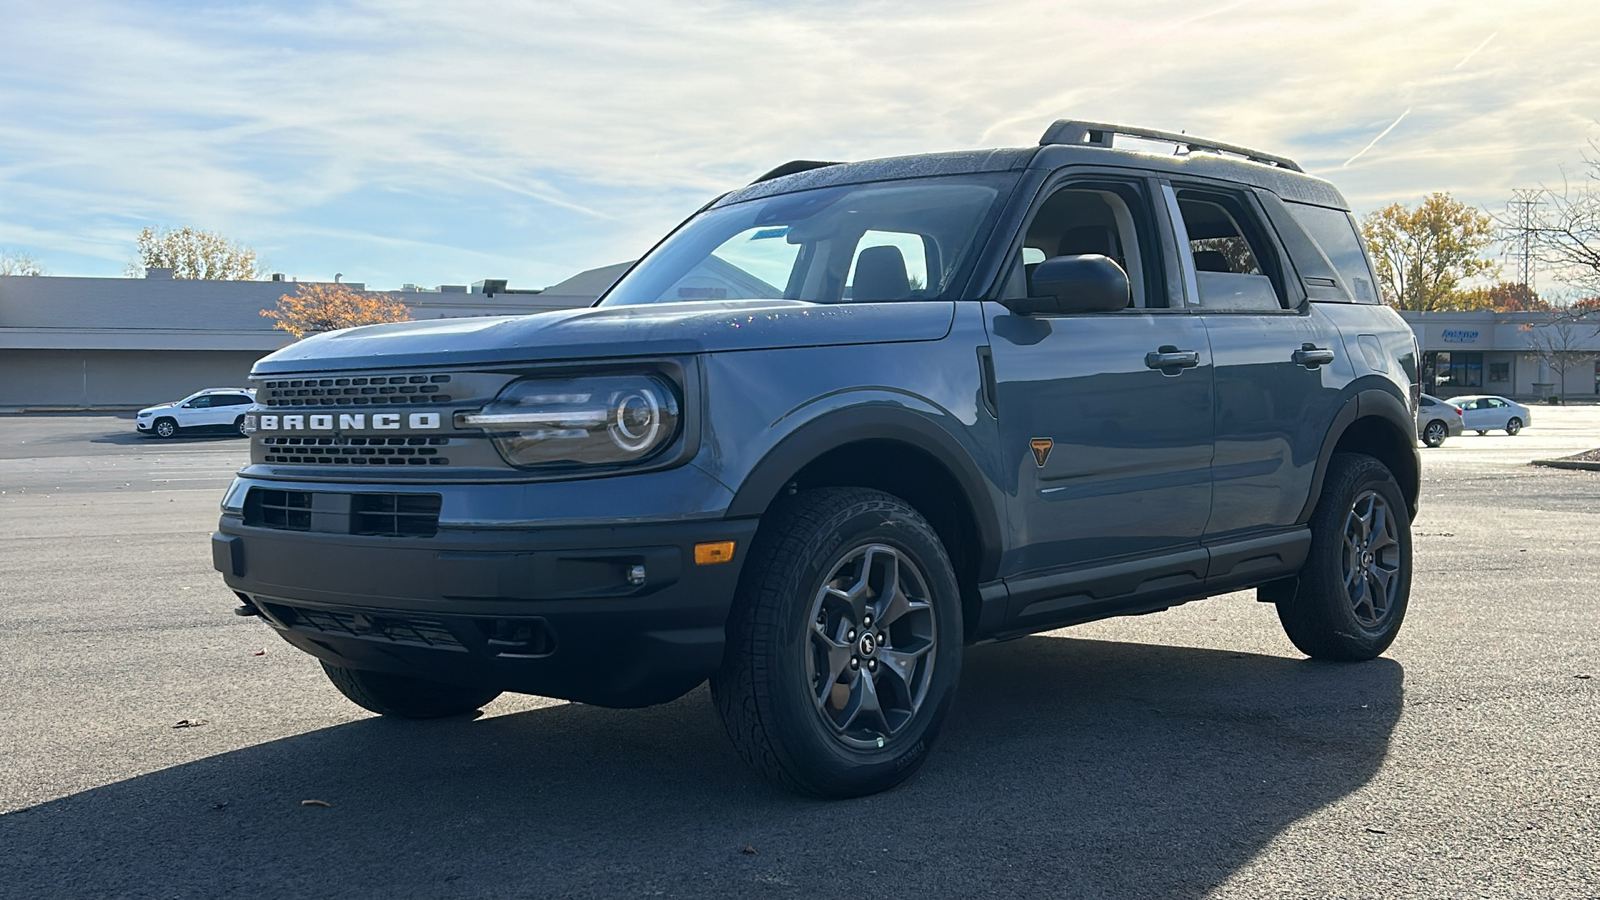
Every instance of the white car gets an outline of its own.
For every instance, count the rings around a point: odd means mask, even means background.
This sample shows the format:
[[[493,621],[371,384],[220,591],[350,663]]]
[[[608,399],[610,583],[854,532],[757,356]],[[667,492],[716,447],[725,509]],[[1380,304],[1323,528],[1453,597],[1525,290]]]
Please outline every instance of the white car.
[[[1489,395],[1455,396],[1450,401],[1463,409],[1463,427],[1482,435],[1491,430],[1503,430],[1509,435],[1515,435],[1532,422],[1529,409],[1521,404],[1503,397]]]
[[[254,401],[254,389],[232,388],[213,388],[200,391],[181,400],[140,410],[136,418],[136,429],[141,434],[170,438],[183,431],[231,432],[244,435],[244,412]]]

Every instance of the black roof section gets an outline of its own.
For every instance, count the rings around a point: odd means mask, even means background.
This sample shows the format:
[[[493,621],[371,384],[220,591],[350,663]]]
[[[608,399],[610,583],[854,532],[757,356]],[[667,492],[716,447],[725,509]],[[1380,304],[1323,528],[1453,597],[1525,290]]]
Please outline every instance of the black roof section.
[[[1187,135],[1141,128],[1063,119],[1052,124],[1036,147],[932,153],[854,162],[791,161],[772,170],[748,186],[729,193],[708,205],[717,206],[818,187],[922,177],[1055,168],[1076,163],[1133,167],[1181,176],[1185,174],[1223,179],[1264,188],[1285,199],[1347,210],[1351,207],[1331,183],[1307,173],[1291,159],[1235,145]],[[1177,147],[1173,155],[1162,155],[1143,148],[1114,146],[1118,136],[1172,143]]]
[[[856,162],[817,165],[790,173],[765,176],[748,186],[730,193],[717,202],[716,206],[811,188],[909,178],[1016,170],[1025,169],[1036,153],[1038,148],[1023,148],[922,154]],[[789,163],[774,172],[795,164]]]

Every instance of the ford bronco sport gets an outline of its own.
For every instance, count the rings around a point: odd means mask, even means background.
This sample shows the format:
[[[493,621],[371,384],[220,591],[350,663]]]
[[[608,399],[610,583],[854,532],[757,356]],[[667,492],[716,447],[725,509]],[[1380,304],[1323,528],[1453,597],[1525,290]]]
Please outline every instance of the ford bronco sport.
[[[526,316],[377,325],[313,336],[264,358],[253,369],[252,458],[225,496],[213,560],[243,606],[320,663],[347,698],[379,714],[421,718],[469,712],[509,690],[622,708],[667,702],[706,682],[739,755],[772,781],[811,795],[848,798],[893,787],[920,767],[958,686],[964,646],[1167,607],[1249,587],[1274,605],[1292,644],[1320,660],[1370,660],[1391,645],[1407,607],[1420,466],[1416,447],[1417,347],[1404,321],[1379,303],[1369,262],[1340,193],[1287,159],[1185,135],[1061,120],[1033,148],[935,154],[852,163],[793,162],[708,204],[641,258],[593,307]],[[1123,135],[1176,146],[1172,155],[1113,146]]]

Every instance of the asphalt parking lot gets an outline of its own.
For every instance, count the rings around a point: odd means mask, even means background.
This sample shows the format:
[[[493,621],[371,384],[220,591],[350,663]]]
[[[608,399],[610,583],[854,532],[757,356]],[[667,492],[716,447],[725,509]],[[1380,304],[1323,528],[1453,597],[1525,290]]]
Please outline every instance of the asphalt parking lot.
[[[231,615],[236,602],[210,567],[208,540],[222,489],[247,454],[239,439],[140,440],[121,416],[0,416],[0,894],[9,897],[1049,896],[1054,897],[1600,897],[1600,473],[1530,468],[1526,461],[1600,447],[1600,407],[1536,408],[1534,424],[1518,437],[1465,435],[1426,451],[1412,605],[1405,629],[1385,659],[1353,666],[1306,662],[1284,638],[1272,610],[1243,592],[1144,617],[1105,622],[970,650],[957,709],[921,775],[899,790],[839,804],[800,800],[769,789],[742,766],[723,735],[704,688],[661,708],[619,711],[506,695],[476,719],[414,723],[379,720],[343,700],[315,666],[256,621]]]

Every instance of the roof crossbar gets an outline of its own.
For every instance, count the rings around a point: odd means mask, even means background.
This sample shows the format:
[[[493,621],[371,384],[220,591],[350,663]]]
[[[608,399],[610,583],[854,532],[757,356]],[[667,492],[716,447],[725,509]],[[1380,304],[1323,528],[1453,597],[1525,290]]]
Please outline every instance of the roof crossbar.
[[[1209,140],[1188,135],[1142,128],[1062,119],[1055,122],[1049,127],[1039,141],[1040,145],[1086,145],[1111,149],[1115,135],[1177,144],[1180,153],[1207,152],[1226,154],[1243,157],[1251,161],[1274,166],[1297,172],[1304,171],[1297,163],[1286,157],[1273,155],[1240,146]]]
[[[839,164],[839,162],[807,160],[794,160],[778,166],[755,179],[751,184],[757,184],[780,177],[810,170]]]

